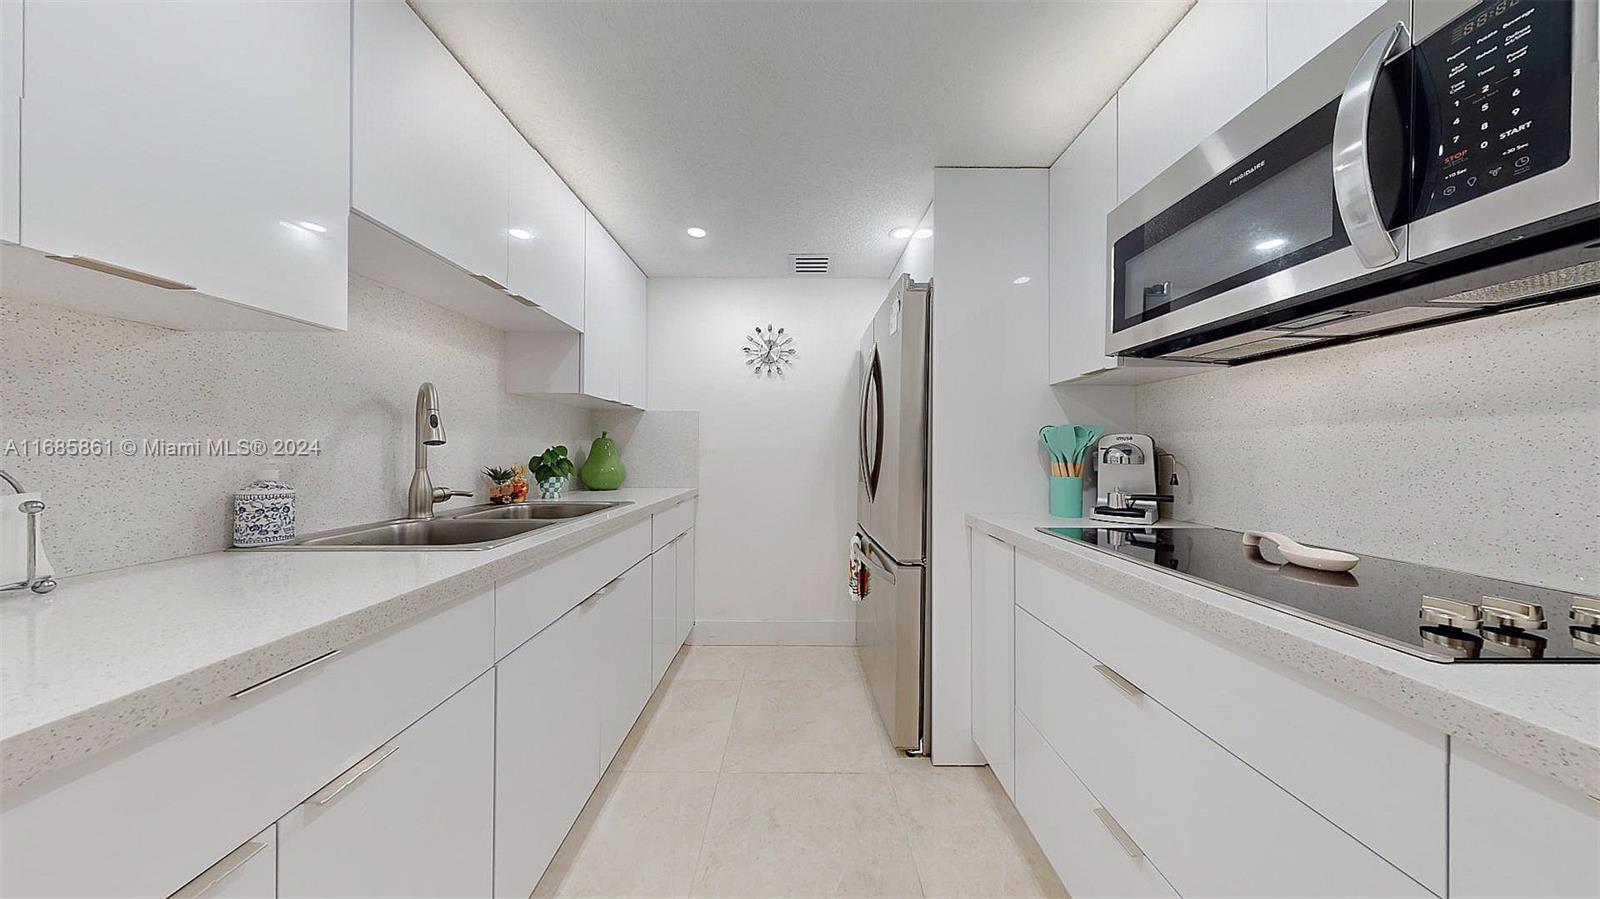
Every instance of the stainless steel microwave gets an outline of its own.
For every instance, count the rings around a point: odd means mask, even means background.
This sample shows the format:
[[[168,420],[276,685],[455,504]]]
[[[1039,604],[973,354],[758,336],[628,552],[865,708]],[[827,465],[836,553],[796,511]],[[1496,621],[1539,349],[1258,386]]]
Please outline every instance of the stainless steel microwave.
[[[1367,336],[1600,292],[1600,170],[1596,0],[1391,0],[1119,206],[1108,217],[1108,354],[1234,364]]]

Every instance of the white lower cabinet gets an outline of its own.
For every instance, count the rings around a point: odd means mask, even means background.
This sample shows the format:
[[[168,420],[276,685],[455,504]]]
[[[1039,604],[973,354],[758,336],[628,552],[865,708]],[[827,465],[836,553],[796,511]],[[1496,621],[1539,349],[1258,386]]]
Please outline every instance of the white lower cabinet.
[[[584,601],[498,663],[495,735],[495,852],[494,895],[503,899],[522,899],[530,894],[599,780],[599,707],[595,686],[599,672],[594,648],[597,601]]]
[[[681,647],[691,635],[695,620],[696,568],[696,549],[695,530],[691,527],[676,542],[676,566],[677,582],[676,601],[677,613],[676,646]]]
[[[679,625],[678,610],[679,558],[675,542],[655,552],[651,558],[652,597],[651,634],[652,639],[651,654],[652,683],[659,683],[667,670],[680,645],[678,638]]]
[[[1154,697],[1024,611],[1017,612],[1017,708],[1076,773],[1180,894],[1194,896],[1428,897],[1424,887],[1172,713]]]
[[[1600,798],[1584,795],[1457,741],[1452,748],[1450,788],[1450,896],[1458,897],[1600,897]]]
[[[1075,897],[1176,897],[1173,889],[1134,843],[1022,714],[1015,717],[1016,741],[1016,807],[1070,894]]]
[[[397,736],[373,750],[279,821],[278,896],[285,897],[485,896],[491,894],[494,811],[494,754],[495,674],[487,672]]]
[[[273,825],[232,851],[173,894],[170,899],[271,899],[277,896],[277,828]]]
[[[640,563],[608,585],[593,600],[594,632],[597,636],[594,659],[599,668],[593,674],[598,690],[598,704],[600,718],[598,768],[603,772],[615,756],[653,691],[654,682],[651,676],[651,572],[649,564]]]
[[[1013,746],[1014,701],[1013,692],[1014,551],[1010,545],[988,535],[973,531],[970,535],[971,573],[973,600],[971,613],[973,729],[974,739],[996,778],[1009,795],[1015,797]]]

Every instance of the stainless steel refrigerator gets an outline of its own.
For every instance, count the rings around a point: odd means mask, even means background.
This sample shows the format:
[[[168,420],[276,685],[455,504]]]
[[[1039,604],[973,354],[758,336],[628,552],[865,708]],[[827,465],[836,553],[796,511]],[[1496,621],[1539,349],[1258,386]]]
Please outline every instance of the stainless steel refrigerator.
[[[860,575],[852,592],[856,617],[856,643],[872,698],[895,746],[925,755],[929,750],[930,671],[929,666],[929,370],[931,285],[902,276],[879,308],[861,343],[857,537],[852,550]]]

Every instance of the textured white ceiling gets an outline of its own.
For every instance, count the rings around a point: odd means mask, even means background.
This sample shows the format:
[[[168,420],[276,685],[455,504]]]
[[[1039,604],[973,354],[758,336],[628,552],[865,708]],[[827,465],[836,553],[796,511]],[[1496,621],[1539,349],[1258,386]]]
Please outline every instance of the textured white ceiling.
[[[832,253],[836,277],[886,277],[906,243],[887,236],[892,226],[914,224],[931,200],[934,166],[1048,166],[1191,4],[1191,0],[1122,0],[1048,3],[782,2],[549,3],[478,0],[411,0],[420,14],[649,276],[778,276],[787,273],[788,253]],[[695,241],[683,233],[687,225],[703,225],[711,236]]]

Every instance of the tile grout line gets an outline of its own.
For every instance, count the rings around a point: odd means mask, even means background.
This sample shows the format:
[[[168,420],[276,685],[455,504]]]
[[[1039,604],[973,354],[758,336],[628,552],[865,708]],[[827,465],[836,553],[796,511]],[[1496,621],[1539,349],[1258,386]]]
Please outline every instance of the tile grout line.
[[[727,748],[730,743],[747,672],[747,668],[741,667],[734,707],[729,719],[729,728],[715,775],[711,799],[708,805],[705,820],[702,827],[702,834],[689,887],[688,896],[694,897],[701,875],[701,867],[704,861],[706,846],[709,840],[709,826],[721,785],[726,765]]]

